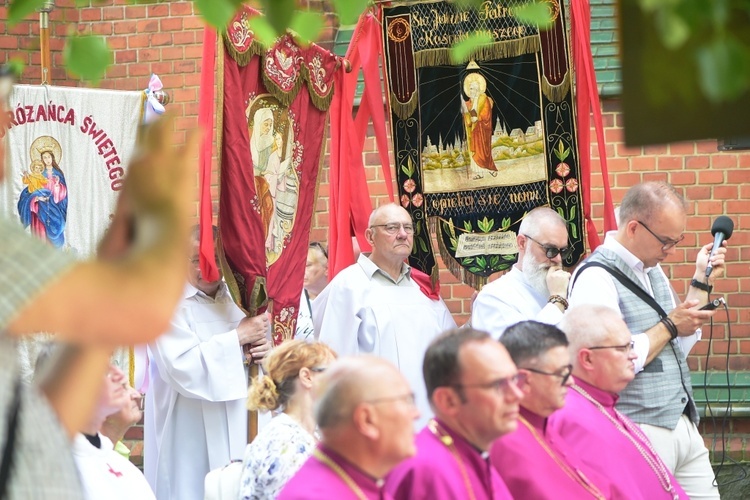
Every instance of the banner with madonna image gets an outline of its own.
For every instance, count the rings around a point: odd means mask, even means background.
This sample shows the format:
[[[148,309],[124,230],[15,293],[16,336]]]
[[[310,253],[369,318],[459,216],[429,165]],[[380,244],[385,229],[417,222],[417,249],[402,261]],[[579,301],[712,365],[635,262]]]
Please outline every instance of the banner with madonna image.
[[[0,139],[7,134],[8,153],[5,181],[0,188],[0,208],[6,217],[16,220],[32,234],[51,245],[73,253],[83,258],[92,255],[111,220],[119,192],[122,188],[127,166],[134,150],[139,126],[143,112],[144,94],[141,90],[133,92],[47,86],[15,85],[10,97],[10,118],[5,128],[0,128]]]
[[[491,274],[509,269],[517,259],[516,233],[525,213],[538,206],[549,205],[567,221],[572,251],[564,262],[569,266],[577,262],[584,252],[581,198],[579,191],[580,171],[571,88],[572,79],[565,5],[557,0],[547,0],[555,22],[547,32],[515,20],[511,12],[523,0],[487,0],[476,11],[459,9],[452,1],[394,2],[382,12],[385,61],[400,204],[410,212],[416,225],[415,242],[410,264],[437,279],[437,268],[430,235],[434,231],[442,258],[456,278],[479,289]],[[451,46],[478,30],[491,35],[493,42],[476,50],[467,61],[452,61]]]

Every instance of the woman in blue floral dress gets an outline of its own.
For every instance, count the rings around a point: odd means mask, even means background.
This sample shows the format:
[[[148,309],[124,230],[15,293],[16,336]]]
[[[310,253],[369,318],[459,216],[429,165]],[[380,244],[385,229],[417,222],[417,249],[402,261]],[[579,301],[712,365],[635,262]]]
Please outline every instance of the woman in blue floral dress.
[[[318,373],[322,372],[335,357],[335,353],[323,343],[308,343],[302,340],[290,340],[272,350],[263,363],[264,372],[253,383],[248,394],[248,409],[278,412],[246,449],[240,486],[240,498],[244,500],[256,500],[275,499],[285,484],[297,471],[312,453],[316,443],[313,410],[313,393]]]

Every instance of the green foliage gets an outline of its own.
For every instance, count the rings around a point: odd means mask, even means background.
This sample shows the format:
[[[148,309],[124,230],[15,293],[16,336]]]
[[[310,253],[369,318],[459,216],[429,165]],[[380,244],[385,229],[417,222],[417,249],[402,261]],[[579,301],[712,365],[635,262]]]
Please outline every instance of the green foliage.
[[[702,46],[698,50],[697,59],[699,71],[699,81],[702,91],[711,101],[718,102],[725,100],[733,100],[738,98],[747,91],[750,80],[750,65],[748,49],[733,37],[728,35],[725,37],[717,38]]]
[[[91,81],[95,85],[104,77],[106,70],[113,61],[113,55],[104,38],[100,36],[85,34],[70,34],[63,51],[63,59],[67,70],[72,74],[83,79]]]
[[[360,15],[365,9],[370,1],[368,0],[332,0],[342,25],[352,25],[356,23]]]
[[[18,57],[15,57],[8,60],[6,64],[11,71],[15,76],[17,78],[21,76],[25,66],[25,64],[22,59]]]
[[[12,0],[8,12],[8,22],[10,26],[14,25],[39,9],[44,5],[45,0]]]
[[[220,32],[225,30],[227,25],[234,15],[241,3],[241,0],[194,0],[195,6],[202,18],[210,25]]]
[[[324,24],[324,20],[321,14],[309,11],[296,11],[291,21],[289,29],[293,31],[304,42],[316,39],[323,28]]]
[[[295,0],[261,0],[262,9],[269,24],[270,24],[277,36],[283,34],[290,25],[296,8]]]
[[[513,8],[513,15],[521,22],[532,25],[536,25],[541,29],[548,29],[552,24],[553,19],[549,3],[542,1],[530,1],[532,2],[525,3]]]
[[[461,63],[469,60],[472,53],[480,46],[490,44],[494,41],[491,35],[486,32],[475,32],[470,35],[461,41],[453,45],[451,49],[451,58],[454,63]]]
[[[265,17],[261,16],[257,16],[249,19],[248,21],[250,29],[252,30],[257,40],[265,47],[271,47],[274,43],[278,36],[273,27]]]

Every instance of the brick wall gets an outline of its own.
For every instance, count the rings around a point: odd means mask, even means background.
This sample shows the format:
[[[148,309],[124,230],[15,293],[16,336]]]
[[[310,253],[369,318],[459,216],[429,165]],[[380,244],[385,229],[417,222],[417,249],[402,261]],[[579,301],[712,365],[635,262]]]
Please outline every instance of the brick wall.
[[[730,341],[723,312],[716,315],[712,345],[704,340],[697,345],[689,362],[693,369],[723,369],[726,365],[725,355],[729,351],[729,367],[734,370],[750,370],[750,273],[748,267],[750,260],[750,216],[747,201],[750,196],[750,153],[717,152],[716,141],[688,142],[642,148],[626,148],[622,141],[622,118],[618,101],[610,100],[603,104],[610,181],[615,203],[619,202],[627,188],[642,180],[663,179],[683,188],[694,204],[689,217],[685,240],[665,265],[678,293],[682,295],[692,273],[697,247],[711,241],[710,230],[713,219],[720,214],[728,214],[735,221],[735,232],[730,242],[726,277],[717,284],[716,293],[729,295],[731,331]],[[196,123],[201,62],[202,23],[193,13],[193,3],[183,1],[161,2],[145,5],[128,5],[125,0],[108,0],[93,7],[75,8],[75,0],[56,0],[57,6],[50,16],[52,57],[51,84],[76,86],[80,83],[67,76],[62,68],[62,47],[67,30],[90,31],[105,35],[114,52],[115,63],[100,86],[131,91],[145,88],[151,73],[157,73],[172,96],[171,110],[181,117],[176,126],[182,132]],[[41,78],[37,20],[34,16],[9,30],[5,22],[0,23],[0,63],[18,56],[28,65],[20,83],[39,83]],[[441,272],[442,295],[460,325],[469,317],[472,288],[459,283],[444,268]],[[374,206],[387,201],[373,138],[367,138],[364,153]],[[328,169],[325,165],[321,175],[311,238],[325,241],[328,221]],[[602,194],[597,149],[593,147],[594,164],[593,187],[593,211],[597,227],[601,232]],[[142,430],[134,427],[128,436],[136,446]],[[309,0],[302,2],[314,7],[330,5],[328,1]],[[7,18],[7,3],[0,7],[0,21]],[[329,46],[334,30],[328,29],[323,45]],[[336,20],[328,16],[330,25]]]

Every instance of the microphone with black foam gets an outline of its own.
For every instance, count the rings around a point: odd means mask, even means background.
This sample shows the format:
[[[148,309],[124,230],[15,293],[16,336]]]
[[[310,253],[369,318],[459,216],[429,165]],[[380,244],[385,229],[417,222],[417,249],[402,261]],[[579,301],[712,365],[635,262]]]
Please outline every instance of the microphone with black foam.
[[[706,269],[705,276],[708,277],[712,271],[712,266],[710,262],[710,259],[722,245],[724,241],[729,239],[733,232],[734,224],[731,218],[721,215],[714,222],[711,231],[715,238],[714,243],[709,255],[709,261]]]

